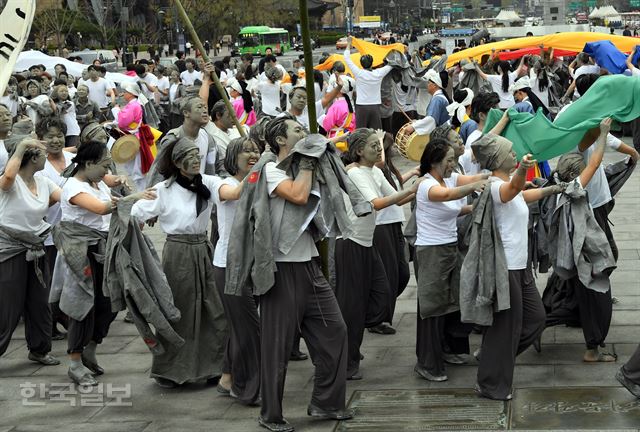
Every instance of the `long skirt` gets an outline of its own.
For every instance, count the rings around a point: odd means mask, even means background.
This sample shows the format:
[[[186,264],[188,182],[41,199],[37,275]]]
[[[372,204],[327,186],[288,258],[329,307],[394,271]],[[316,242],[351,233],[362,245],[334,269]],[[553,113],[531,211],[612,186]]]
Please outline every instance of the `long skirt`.
[[[363,128],[382,129],[382,123],[380,113],[380,105],[361,105],[355,104],[356,124],[356,128]]]
[[[417,363],[434,376],[443,376],[445,371],[443,354],[445,347],[452,354],[469,354],[469,335],[472,329],[472,325],[460,322],[459,301],[459,283],[461,263],[456,242],[451,244],[430,246],[416,246],[416,275],[418,290],[418,303],[416,345]]]
[[[391,324],[393,319],[397,297],[405,290],[410,278],[410,272],[405,249],[405,240],[402,230],[402,224],[399,222],[390,224],[377,225],[374,232],[373,245],[380,255],[388,281],[388,302],[387,315],[384,321]]]
[[[35,268],[36,264],[44,272],[45,258],[40,258],[35,261],[26,261],[26,253],[21,253],[12,258],[0,263],[0,356],[5,353],[9,345],[13,333],[18,325],[20,317],[24,315],[25,323],[25,335],[29,351],[39,354],[47,354],[51,349],[51,314],[48,301],[48,291],[37,278]]]
[[[221,298],[215,287],[211,247],[206,234],[168,235],[163,252],[163,268],[172,291],[175,306],[181,311],[181,319],[172,325],[175,331],[185,340],[185,344],[177,349],[158,335],[160,342],[168,349],[162,354],[154,355],[152,363],[151,376],[168,379],[178,384],[220,376],[228,334],[228,329]]]
[[[214,267],[215,282],[224,307],[225,312],[229,325],[229,337],[226,347],[222,372],[232,374],[232,390],[237,399],[248,404],[256,403],[260,395],[260,319],[258,315],[256,302],[249,289],[245,289],[242,296],[224,294],[226,268]]]
[[[492,326],[485,328],[482,344],[480,360],[477,375],[477,382],[482,394],[494,399],[505,400],[512,392],[512,387],[516,356],[525,350],[536,340],[543,330],[545,325],[545,313],[543,305],[530,269],[509,270],[510,309],[494,313]]]
[[[360,348],[363,338],[365,328],[373,327],[382,323],[387,313],[388,283],[380,255],[374,247],[365,247],[347,239],[337,239],[335,253],[336,269],[336,288],[335,293],[342,315],[347,326],[348,338],[348,361],[347,376],[351,377],[358,372],[360,361]]]

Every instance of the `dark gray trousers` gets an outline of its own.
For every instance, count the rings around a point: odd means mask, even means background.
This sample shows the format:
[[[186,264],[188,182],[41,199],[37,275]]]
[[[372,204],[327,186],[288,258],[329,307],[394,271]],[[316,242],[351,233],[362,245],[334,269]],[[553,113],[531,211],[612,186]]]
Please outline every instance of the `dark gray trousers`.
[[[640,385],[640,344],[635,352],[627,362],[622,368],[622,372],[627,379],[633,382],[638,385]]]
[[[348,337],[348,361],[347,376],[351,377],[358,372],[360,361],[360,347],[362,343],[365,328],[373,327],[382,323],[387,315],[388,305],[388,282],[382,261],[375,247],[365,247],[347,239],[337,239],[335,252],[336,274],[336,297],[347,327]]]
[[[261,417],[267,422],[283,423],[282,403],[287,366],[296,333],[299,330],[304,338],[315,368],[314,381],[311,403],[325,410],[343,410],[345,405],[347,357],[347,330],[333,291],[324,277],[317,261],[307,262],[276,262],[275,285],[266,293],[260,297],[261,345]]]
[[[387,315],[385,317],[384,321],[391,324],[393,319],[397,298],[405,290],[410,278],[410,272],[405,249],[405,241],[402,229],[402,224],[400,222],[392,224],[377,225],[374,232],[373,245],[379,253],[387,277],[388,301]]]
[[[107,335],[111,324],[117,315],[111,311],[111,306],[110,299],[104,296],[102,289],[103,275],[104,265],[97,262],[93,254],[98,251],[96,246],[89,246],[88,253],[89,262],[91,267],[94,290],[94,306],[85,317],[83,320],[79,321],[69,317],[68,338],[68,353],[82,353],[85,347],[92,341],[100,344]]]
[[[512,391],[512,387],[516,356],[529,347],[544,330],[546,317],[545,310],[530,269],[509,270],[510,309],[494,313],[492,326],[486,328],[482,343],[481,355],[477,375],[477,382],[483,394],[496,399],[505,399]]]
[[[41,257],[36,261],[26,262],[26,253],[22,253],[12,258],[0,263],[0,355],[5,353],[11,341],[11,337],[19,322],[20,317],[24,314],[25,324],[25,336],[29,351],[39,354],[47,354],[51,349],[51,313],[48,301],[49,290],[41,284],[36,275],[35,265],[39,266],[40,270],[44,273],[45,269],[45,258]]]
[[[230,332],[224,356],[223,372],[232,374],[232,390],[239,400],[246,403],[254,403],[258,400],[260,393],[260,325],[256,302],[248,289],[242,296],[224,294],[225,280],[225,268],[214,267],[214,279],[224,307],[226,317],[230,327]]]
[[[640,117],[636,119],[632,121],[632,122],[633,144],[634,148],[638,151],[640,152]]]
[[[380,114],[380,105],[361,105],[355,104],[356,126],[358,128],[363,128],[382,129],[382,122]]]

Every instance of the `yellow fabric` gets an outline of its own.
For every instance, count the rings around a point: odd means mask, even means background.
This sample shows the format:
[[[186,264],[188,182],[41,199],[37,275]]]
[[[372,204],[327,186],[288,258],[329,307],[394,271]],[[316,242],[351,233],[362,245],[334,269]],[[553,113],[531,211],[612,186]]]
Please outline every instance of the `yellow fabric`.
[[[398,43],[383,46],[374,44],[357,38],[353,38],[352,41],[353,46],[358,52],[351,54],[351,60],[357,65],[361,67],[360,62],[360,56],[364,54],[370,54],[373,58],[373,67],[375,67],[383,64],[383,61],[390,51],[395,50],[402,52],[405,52],[405,45]],[[340,61],[344,63],[344,56],[341,54],[333,54],[323,63],[314,67],[314,69],[322,71],[331,69],[336,61]],[[345,63],[346,72],[350,75],[353,76],[353,75]]]
[[[353,117],[353,113],[349,113],[342,127],[331,129],[337,133],[333,136],[340,136],[344,135],[346,129],[351,125]],[[342,152],[348,151],[348,145],[346,141],[336,142],[336,148]]]
[[[157,143],[158,139],[162,136],[162,132],[152,127],[149,127],[154,138],[154,143],[150,148],[150,150],[154,158],[154,160],[157,155]]]
[[[609,40],[621,51],[627,53],[631,52],[639,42],[637,38],[591,32],[566,32],[540,36],[515,38],[503,41],[481,45],[458,52],[449,56],[447,62],[447,67],[450,67],[462,60],[467,58],[479,60],[484,54],[491,54],[492,48],[497,51],[518,49],[538,46],[542,44],[547,48],[554,48],[578,52],[582,51],[586,43],[604,40]]]
[[[283,77],[280,82],[282,83],[280,84],[291,83],[291,78],[289,74],[287,73],[286,72],[283,76]]]

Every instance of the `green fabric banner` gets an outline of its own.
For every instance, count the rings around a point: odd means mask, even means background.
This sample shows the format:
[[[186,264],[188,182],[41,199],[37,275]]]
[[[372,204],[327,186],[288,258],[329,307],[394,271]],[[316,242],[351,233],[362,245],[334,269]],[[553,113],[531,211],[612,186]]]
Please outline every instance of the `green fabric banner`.
[[[535,116],[528,113],[519,113],[512,109],[509,110],[510,121],[502,135],[513,142],[513,148],[519,158],[530,152],[537,161],[548,160],[573,150],[578,144],[588,130],[598,126],[603,118],[610,117],[619,122],[628,122],[640,117],[640,77],[632,77],[621,75],[612,75],[599,78],[586,94],[570,105],[552,124],[539,109]],[[503,113],[497,109],[491,109],[483,132],[489,132],[500,119]]]

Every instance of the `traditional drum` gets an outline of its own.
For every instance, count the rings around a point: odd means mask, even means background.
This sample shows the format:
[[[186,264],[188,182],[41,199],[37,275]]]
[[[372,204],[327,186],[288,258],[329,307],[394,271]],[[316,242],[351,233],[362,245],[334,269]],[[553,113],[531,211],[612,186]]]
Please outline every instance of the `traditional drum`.
[[[136,156],[140,148],[140,144],[139,140],[135,135],[129,134],[117,128],[111,128],[108,133],[115,141],[110,149],[112,160],[117,163],[122,164],[132,161]]]
[[[399,130],[395,138],[395,145],[402,156],[408,159],[419,162],[423,152],[430,139],[430,135],[419,135],[416,131],[410,134],[405,131],[412,123],[407,123]]]

